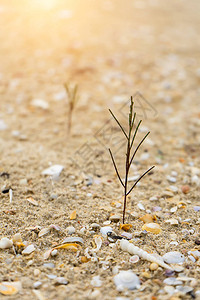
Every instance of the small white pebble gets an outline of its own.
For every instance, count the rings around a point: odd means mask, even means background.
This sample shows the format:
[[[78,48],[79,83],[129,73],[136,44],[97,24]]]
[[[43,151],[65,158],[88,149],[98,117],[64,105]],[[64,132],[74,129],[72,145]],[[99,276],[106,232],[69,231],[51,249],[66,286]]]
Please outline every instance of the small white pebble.
[[[35,281],[33,285],[34,289],[39,289],[41,287],[42,283],[43,282],[37,281],[36,282]]]
[[[67,233],[70,235],[74,233],[75,233],[75,228],[72,226],[70,226],[66,228]]]
[[[137,205],[137,207],[141,210],[145,210],[145,207],[144,206],[140,201]]]
[[[171,176],[167,176],[167,180],[170,182],[175,183],[176,182],[176,178]]]
[[[102,285],[102,281],[100,280],[100,276],[94,276],[91,281],[91,285],[95,287],[100,287]]]
[[[57,249],[55,249],[51,252],[51,256],[56,256],[58,252]]]

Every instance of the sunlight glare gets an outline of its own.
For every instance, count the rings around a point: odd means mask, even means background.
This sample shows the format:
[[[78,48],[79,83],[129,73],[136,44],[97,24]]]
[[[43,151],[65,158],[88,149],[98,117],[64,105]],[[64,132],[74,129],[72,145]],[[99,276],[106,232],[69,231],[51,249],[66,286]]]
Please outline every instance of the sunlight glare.
[[[59,0],[31,0],[31,5],[35,8],[39,9],[50,10],[57,6],[57,5],[59,2]]]

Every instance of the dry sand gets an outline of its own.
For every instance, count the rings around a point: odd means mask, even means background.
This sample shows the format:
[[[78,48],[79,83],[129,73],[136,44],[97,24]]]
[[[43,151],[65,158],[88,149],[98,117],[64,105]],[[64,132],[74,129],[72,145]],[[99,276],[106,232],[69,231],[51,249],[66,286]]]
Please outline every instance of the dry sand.
[[[22,255],[23,245],[15,254],[13,248],[0,251],[0,281],[20,281],[22,286],[17,295],[0,296],[3,299],[96,299],[200,299],[200,260],[189,257],[188,251],[200,248],[194,241],[198,240],[200,219],[199,203],[200,161],[200,108],[199,104],[200,62],[199,50],[200,4],[198,0],[186,1],[171,0],[167,1],[150,0],[146,1],[110,0],[44,1],[0,0],[0,7],[0,173],[0,185],[2,189],[11,188],[13,192],[13,201],[9,203],[9,195],[1,193],[1,228],[0,237],[12,238],[14,234],[21,233],[23,243],[34,244],[36,250],[29,255]],[[135,264],[129,262],[130,254],[121,251],[119,247],[105,238],[95,258],[91,251],[95,246],[94,241],[95,235],[101,235],[97,227],[95,232],[91,227],[92,222],[102,226],[108,223],[119,236],[122,232],[118,223],[109,222],[111,213],[122,216],[122,199],[123,191],[116,176],[107,148],[112,147],[123,178],[124,164],[124,142],[123,137],[107,111],[110,107],[126,128],[129,95],[135,95],[135,108],[138,118],[144,119],[137,138],[142,138],[149,129],[150,135],[136,156],[130,176],[139,175],[152,165],[156,166],[153,172],[142,180],[130,196],[127,207],[126,222],[133,225],[129,232],[133,234],[133,242],[144,250],[162,255],[170,251],[178,251],[185,255],[182,273],[168,274],[162,267],[154,271],[149,270],[150,263],[141,259]],[[84,242],[79,253],[62,250],[45,261],[43,257],[45,251],[60,243],[69,235],[66,229],[70,226],[75,227],[74,237],[82,237]],[[141,289],[118,291],[112,279],[118,271],[131,270],[140,277]],[[65,82],[78,85],[79,100],[73,116],[71,136],[67,136],[68,100],[63,86]],[[147,213],[155,215],[163,231],[158,235],[142,231],[143,222],[139,218]],[[189,292],[180,291],[163,282],[169,276],[178,277],[183,275],[194,279],[184,281],[178,286],[187,286]],[[45,168],[60,163],[64,168],[57,181],[41,174]],[[38,237],[38,232],[52,224],[59,226],[59,230],[53,229],[43,237]],[[43,108],[34,106],[34,99],[42,99],[49,107]],[[64,277],[69,283],[59,285],[57,277]],[[92,258],[84,263],[87,247]],[[184,185],[189,185],[189,191],[186,195],[181,190]],[[165,222],[170,219],[178,220],[176,226]],[[70,215],[76,209],[76,219],[70,221]],[[37,202],[32,204],[27,200],[30,196]],[[99,275],[96,285],[91,279]]]

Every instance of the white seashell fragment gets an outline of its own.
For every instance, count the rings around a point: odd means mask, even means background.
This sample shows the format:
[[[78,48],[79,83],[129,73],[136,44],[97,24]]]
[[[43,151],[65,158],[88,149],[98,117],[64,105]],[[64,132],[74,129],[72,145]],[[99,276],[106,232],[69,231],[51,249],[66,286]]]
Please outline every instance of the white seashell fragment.
[[[163,282],[164,284],[176,286],[177,285],[181,285],[184,283],[182,281],[177,279],[178,278],[172,277],[168,277],[170,278],[166,278]]]
[[[14,244],[22,242],[22,238],[20,233],[16,233],[13,237],[12,239],[13,243]]]
[[[58,252],[57,248],[56,250],[55,248],[53,251],[52,249],[51,256],[56,256]]]
[[[1,119],[0,120],[0,130],[2,131],[7,129],[7,126],[5,122]]]
[[[71,226],[68,226],[66,229],[67,233],[70,234],[70,235],[75,233],[75,227]]]
[[[126,271],[120,271],[119,274],[115,275],[114,278],[114,282],[116,286],[118,291],[122,291],[127,288],[130,290],[136,289],[140,287],[140,281],[138,276],[130,270]]]
[[[176,264],[183,263],[185,260],[185,258],[183,254],[177,251],[173,251],[169,252],[163,255],[163,258],[166,263],[172,264]]]
[[[82,238],[78,237],[68,237],[64,239],[62,243],[69,243],[78,242],[82,244],[84,243],[84,240]]]
[[[33,244],[32,244],[28,246],[22,251],[22,254],[27,255],[28,255],[34,251],[35,251],[35,248]]]
[[[111,221],[118,222],[121,218],[121,216],[116,214],[114,216],[113,214],[110,218]]]
[[[178,207],[176,205],[174,208],[173,206],[170,210],[171,213],[173,213],[177,211]]]
[[[101,227],[100,232],[104,237],[106,237],[108,233],[113,231],[113,229],[109,226],[103,226],[105,227]]]
[[[37,107],[45,110],[49,108],[49,106],[48,102],[42,99],[35,99],[31,101],[31,105],[35,107]]]
[[[54,165],[50,167],[44,170],[43,169],[42,175],[46,175],[58,177],[62,171],[64,167],[61,165]]]
[[[163,261],[141,249],[133,244],[126,240],[122,239],[120,242],[120,246],[122,250],[127,252],[133,255],[137,255],[143,259],[148,260],[146,261],[154,262],[161,266],[162,267],[167,269],[171,269],[172,271],[172,268],[165,263]]]
[[[137,205],[137,207],[141,210],[145,210],[145,207],[144,206],[140,201]]]
[[[13,242],[7,238],[5,237],[3,237],[0,241],[0,249],[4,249],[11,248],[13,246]]]
[[[92,251],[97,252],[100,250],[100,249],[102,245],[102,240],[101,236],[96,236],[95,239],[94,238],[97,247]]]
[[[94,276],[91,281],[91,285],[95,287],[100,287],[102,285],[102,281],[100,280],[100,276]]]
[[[41,230],[38,235],[38,237],[41,237],[49,233],[50,232],[50,228],[45,228],[41,229]]]
[[[164,222],[166,223],[170,223],[172,225],[178,225],[179,223],[177,219],[172,219],[174,218],[170,219],[169,219]]]
[[[133,263],[137,263],[139,260],[139,256],[138,255],[134,255],[130,257],[129,262]]]

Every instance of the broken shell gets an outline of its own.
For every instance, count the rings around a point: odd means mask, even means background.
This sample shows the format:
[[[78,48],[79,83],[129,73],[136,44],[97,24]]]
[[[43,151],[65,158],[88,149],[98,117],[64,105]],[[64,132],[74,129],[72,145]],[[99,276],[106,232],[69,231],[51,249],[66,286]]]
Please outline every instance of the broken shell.
[[[11,248],[13,246],[13,242],[6,237],[3,237],[0,241],[0,249],[4,249]]]
[[[139,260],[139,256],[138,255],[134,255],[130,257],[129,262],[132,263],[137,263]]]
[[[150,232],[154,234],[159,234],[161,232],[161,228],[159,224],[155,223],[146,223],[148,224],[144,224],[142,227],[142,230],[147,230],[145,231]]]
[[[65,243],[67,244],[63,244],[55,247],[52,249],[64,249],[69,250],[74,252],[78,251],[81,247],[79,244],[73,243]]]
[[[62,243],[73,243],[76,242],[74,243],[78,242],[82,244],[84,243],[84,240],[82,238],[78,237],[68,237],[64,239]]]
[[[91,281],[91,285],[95,287],[100,287],[102,284],[102,280],[101,282],[100,276],[94,276]]]
[[[166,223],[170,223],[172,225],[178,225],[179,224],[178,220],[171,218],[173,219],[169,219],[164,222]]]
[[[111,221],[118,222],[121,218],[121,216],[116,214],[112,215],[111,214],[110,219]]]
[[[157,220],[156,216],[152,216],[151,214],[147,214],[143,216],[138,219],[142,221],[145,223],[154,223],[152,222]]]
[[[157,270],[159,266],[158,265],[157,263],[151,263],[150,267],[148,268],[152,271],[153,271]]]
[[[44,228],[39,232],[38,237],[41,237],[49,233],[50,232],[50,228]]]
[[[75,220],[76,218],[76,210],[74,210],[70,215],[70,220]]]
[[[102,237],[100,236],[95,236],[94,240],[95,240],[96,247],[93,251],[97,252],[98,251],[99,251],[102,245]]]
[[[3,282],[1,283],[0,284],[0,293],[4,295],[14,295],[14,294],[18,293],[19,290],[17,289],[18,288],[8,282]]]
[[[43,257],[45,260],[48,259],[54,249],[50,249],[46,251],[45,252],[44,254]],[[56,249],[56,251],[57,251],[57,250]]]
[[[120,271],[119,274],[115,275],[114,278],[114,282],[116,286],[118,291],[121,291],[127,288],[130,290],[136,289],[140,287],[140,281],[138,276],[130,270],[126,271]]]
[[[28,202],[35,206],[38,206],[39,205],[37,201],[34,199],[32,198],[34,197],[28,197],[27,200]]]
[[[53,249],[50,254],[52,255],[50,256],[56,256],[58,252],[57,249]]]
[[[34,251],[35,251],[35,248],[33,244],[32,244],[28,246],[22,251],[22,254],[27,255],[28,255]]]
[[[131,227],[132,229],[133,225],[131,224],[120,224],[120,230],[122,230],[126,231],[130,230]]]
[[[133,235],[131,234],[133,233],[123,232],[122,231],[121,236],[127,239],[132,239]]]
[[[143,259],[144,259],[151,262],[156,263],[164,268],[169,269],[173,269],[161,260],[163,259],[159,257],[159,258],[152,255],[148,253],[142,249],[138,247],[126,240],[122,239],[120,242],[120,246],[122,250],[127,252],[133,255],[137,255]]]
[[[13,237],[12,240],[14,245],[18,243],[22,243],[21,233],[20,235],[20,233],[16,233]]]
[[[71,235],[71,234],[75,233],[75,227],[71,226],[70,226],[66,228],[67,233]]]
[[[165,262],[171,264],[171,263],[174,264],[183,263],[185,260],[185,258],[183,254],[177,251],[172,251],[170,252],[169,252],[165,254],[162,256]]]
[[[57,277],[55,280],[55,285],[67,285],[69,282],[63,277]]]
[[[62,171],[64,167],[61,165],[54,165],[46,169],[42,172],[42,175],[47,175],[55,177],[59,177],[59,176]]]
[[[107,236],[108,233],[113,231],[113,229],[109,226],[103,226],[105,227],[101,227],[100,232],[104,237],[108,237]]]

